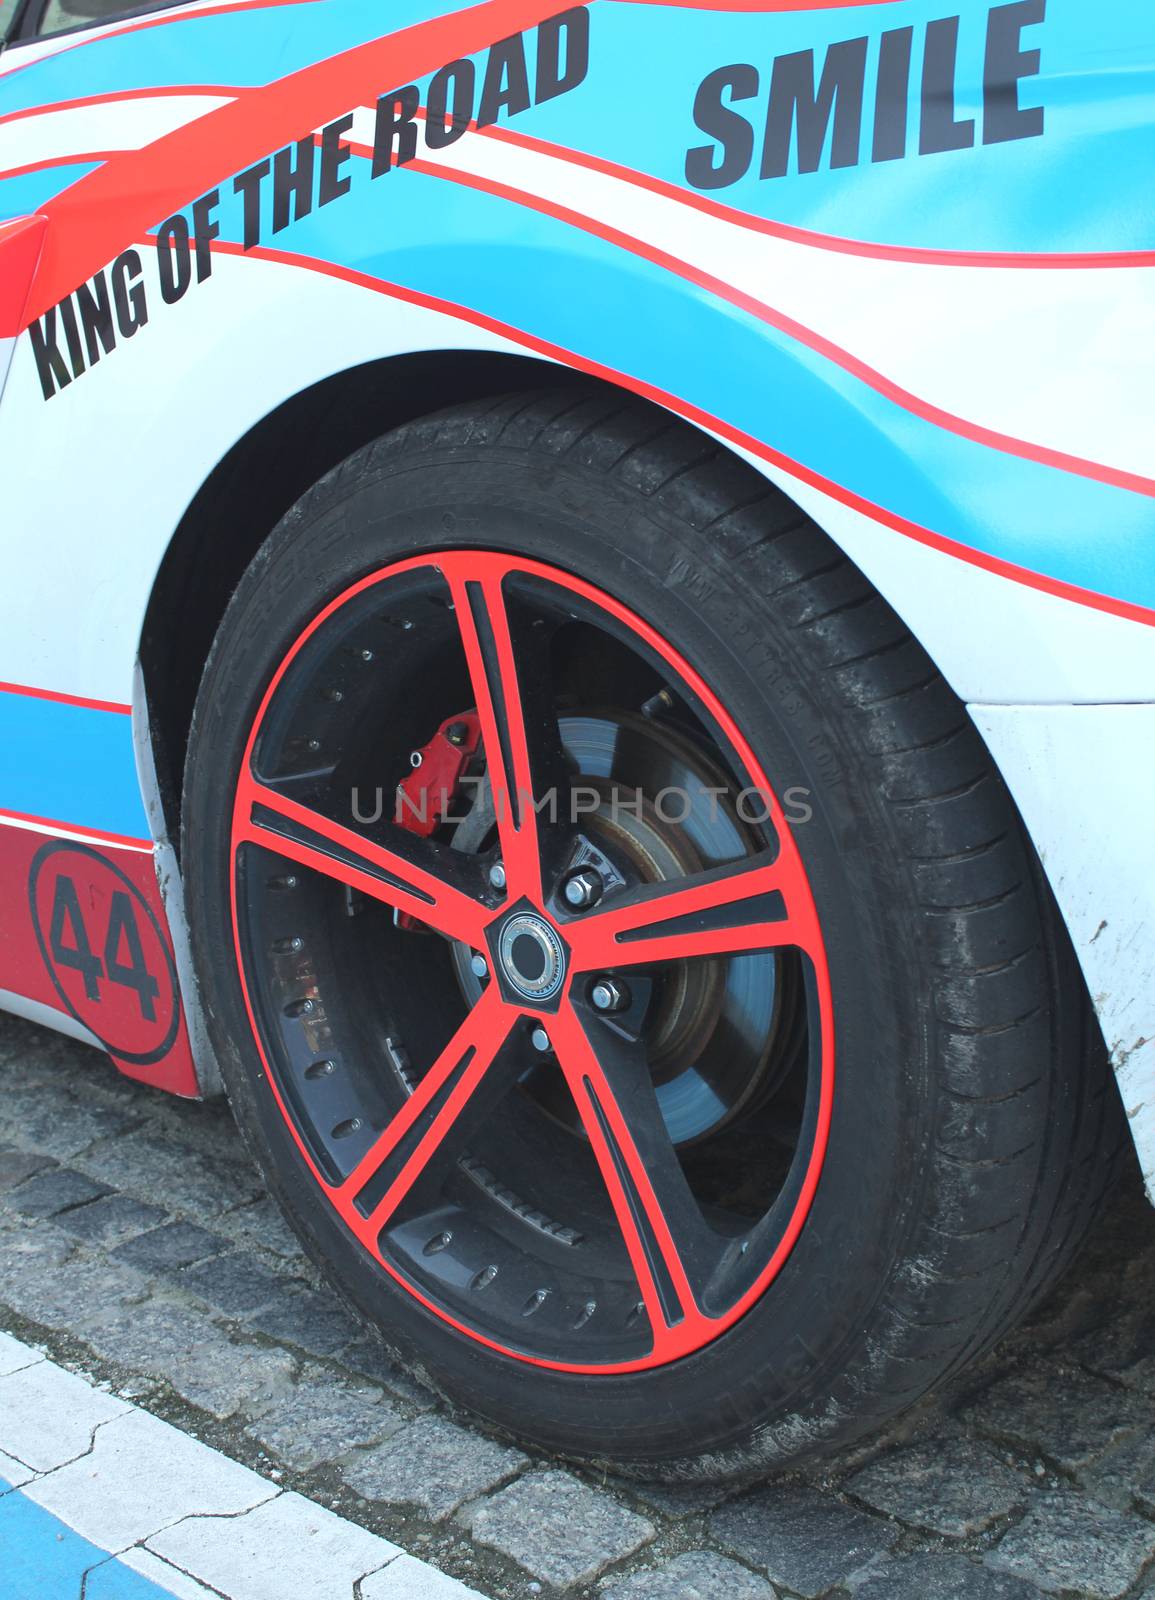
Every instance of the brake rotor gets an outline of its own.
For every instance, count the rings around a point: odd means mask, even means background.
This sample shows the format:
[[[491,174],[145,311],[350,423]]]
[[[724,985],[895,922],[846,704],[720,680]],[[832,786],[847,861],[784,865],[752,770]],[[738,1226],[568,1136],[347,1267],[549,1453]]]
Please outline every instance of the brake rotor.
[[[597,805],[581,814],[589,838],[634,882],[648,884],[678,880],[747,854],[751,834],[736,815],[725,775],[675,726],[631,711],[597,711],[559,717],[559,732],[576,781],[597,794]],[[664,1121],[675,1145],[688,1146],[718,1132],[754,1103],[772,1093],[792,1062],[789,1052],[775,1060],[782,989],[776,956],[756,954],[665,963],[648,970],[645,980],[650,990],[641,1033]],[[472,808],[455,830],[453,847],[473,854],[489,850],[497,833],[489,786],[480,785]],[[578,1131],[572,1101],[551,1071],[535,1066],[527,1074],[523,1087],[551,1116]],[[453,959],[464,995],[472,1006],[484,984],[471,968],[472,951],[456,945]]]

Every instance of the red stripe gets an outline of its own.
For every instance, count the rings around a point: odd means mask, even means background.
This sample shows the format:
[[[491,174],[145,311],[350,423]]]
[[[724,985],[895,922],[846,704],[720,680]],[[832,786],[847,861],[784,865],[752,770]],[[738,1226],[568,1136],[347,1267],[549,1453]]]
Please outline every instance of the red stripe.
[[[557,0],[484,0],[475,6],[413,26],[330,57],[260,88],[155,141],[143,150],[130,151],[90,173],[40,208],[52,223],[27,315],[30,320],[43,314],[165,216],[182,208],[222,179],[264,158],[269,150],[345,114],[350,107],[375,98],[382,85],[417,80],[449,59],[476,53],[498,39],[534,27],[557,10]]]
[[[47,226],[42,216],[20,217],[0,223],[0,338],[13,337],[24,324],[27,301],[43,250]]]
[[[35,698],[82,708],[127,715],[131,715],[131,705],[76,696],[42,688],[5,682],[0,682],[0,692],[21,696]]]
[[[480,129],[471,122],[470,131],[618,179],[715,218],[753,232],[830,252],[864,258],[931,266],[1047,270],[1155,267],[1155,251],[1078,253],[968,252],[883,244],[830,235],[749,214],[737,208],[602,157],[564,147],[506,126],[493,125]]]
[[[748,294],[666,252],[616,228],[537,195],[474,174],[417,159],[407,163],[409,169],[499,197],[548,215],[622,248],[690,282],[751,315],[827,359],[898,406],[939,428],[1000,452],[1149,497],[1155,497],[1155,480],[1015,437],[962,418],[906,390],[885,375],[810,328]],[[365,146],[350,146],[360,156],[371,154]]]
[[[23,120],[40,117],[57,112],[81,109],[128,101],[202,95],[235,97],[248,91],[232,86],[182,85],[154,88],[138,88],[39,104],[11,112],[0,117],[0,127]]]
[[[1134,622],[1155,627],[1155,610],[1041,574],[931,531],[856,494],[709,413],[657,387],[461,305],[378,279],[359,271],[317,259],[259,246],[246,253],[241,245],[215,240],[211,248],[221,253],[255,258],[313,271],[470,324],[538,353],[644,397],[712,432],[845,505],[913,541],[1040,592]],[[155,246],[155,239],[147,238],[142,243]]]
[[[68,822],[26,814],[0,808],[0,824],[4,818],[59,830],[86,838],[116,845],[143,847],[151,851],[153,847],[153,840],[120,835]]]

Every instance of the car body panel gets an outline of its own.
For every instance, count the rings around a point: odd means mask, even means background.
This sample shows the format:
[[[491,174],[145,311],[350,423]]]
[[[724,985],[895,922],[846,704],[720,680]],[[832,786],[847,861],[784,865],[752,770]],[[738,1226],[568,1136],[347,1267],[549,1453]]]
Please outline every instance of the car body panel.
[[[1040,774],[1121,752],[1123,723],[1098,708],[1155,701],[1155,494],[1151,371],[1155,363],[1155,211],[1140,187],[1155,166],[1155,19],[1142,0],[943,5],[940,0],[721,0],[713,7],[598,0],[586,7],[499,0],[458,8],[417,0],[391,7],[387,35],[372,0],[197,3],[8,50],[0,59],[0,219],[42,239],[25,303],[0,325],[11,360],[0,408],[0,485],[12,538],[0,626],[0,681],[34,693],[1,692],[3,881],[24,886],[30,830],[61,830],[114,858],[168,849],[140,753],[149,743],[134,685],[142,622],[168,545],[200,488],[227,453],[290,397],[364,362],[445,349],[523,353],[590,373],[666,405],[745,455],[823,525],[897,609],[976,716],[1043,853],[1132,1101],[1145,1064],[1125,1037],[1155,1036],[1140,988],[1154,942],[1155,868],[1139,850],[1078,854],[1082,821],[1040,804]],[[1110,926],[1134,929],[1135,972],[1105,987],[1087,904]],[[1113,777],[1118,815],[1135,814],[1155,775],[1151,742],[1138,741]],[[437,140],[415,108],[439,82],[485,123]],[[173,1060],[142,1069],[188,1093],[196,1083],[183,1024]],[[60,971],[38,973],[0,986],[50,1005]],[[829,105],[793,113],[792,87],[829,76]],[[111,902],[114,881],[94,862],[89,896]],[[5,927],[6,949],[28,952],[29,927]],[[1150,1171],[1155,1125],[1135,1115]],[[169,922],[180,923],[169,865]]]

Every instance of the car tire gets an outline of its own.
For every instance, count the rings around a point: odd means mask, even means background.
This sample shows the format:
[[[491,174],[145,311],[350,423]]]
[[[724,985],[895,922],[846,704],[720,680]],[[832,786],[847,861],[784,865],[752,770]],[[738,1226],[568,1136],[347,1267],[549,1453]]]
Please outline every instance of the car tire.
[[[791,1464],[872,1433],[999,1339],[1067,1265],[1110,1185],[1122,1139],[1121,1109],[1076,960],[1010,796],[963,706],[901,621],[824,533],[746,463],[659,409],[597,389],[508,396],[412,422],[358,452],[307,493],[262,546],[227,609],[204,673],[188,748],[182,859],[201,1000],[237,1119],[273,1194],[336,1290],[425,1381],[502,1433],[564,1456],[652,1478],[735,1477]],[[543,948],[522,966],[474,940],[486,973],[480,994],[461,965],[470,940],[422,932],[421,901],[366,873],[325,876],[348,842],[334,796],[376,770],[388,799],[450,714],[475,711],[461,666],[489,661],[500,737],[505,638],[519,656],[527,725],[554,716],[545,745],[572,781],[621,745],[651,778],[724,773],[723,833],[619,835],[601,822],[538,831],[544,907],[529,895],[526,928]],[[594,1018],[579,952],[608,949],[559,889],[585,849],[606,918],[656,893],[636,859],[752,864],[773,858],[797,945],[776,946],[769,910],[744,945],[722,914],[688,913],[645,945],[642,1020]],[[458,1064],[407,1134],[409,1155],[441,1117],[428,1166],[409,1171],[402,1140],[374,1191],[369,1158],[435,1055],[482,1005],[515,1019],[496,1059],[517,1061],[459,1137],[445,1107],[471,1070]],[[498,940],[509,905],[490,879],[521,836],[471,812],[413,844],[415,862],[440,861]],[[554,932],[573,939],[560,1009],[522,992]],[[735,832],[732,790],[753,773],[768,780],[774,813]],[[660,1232],[680,1171],[703,1214]],[[638,1079],[660,1019],[672,1089]],[[482,728],[475,807],[501,793]],[[534,1031],[555,1035],[556,1062],[534,1063]],[[393,850],[389,814],[359,832]],[[568,1069],[588,1044],[607,1075]],[[545,655],[528,655],[533,630],[550,636]],[[682,1062],[700,1047],[710,1073]]]

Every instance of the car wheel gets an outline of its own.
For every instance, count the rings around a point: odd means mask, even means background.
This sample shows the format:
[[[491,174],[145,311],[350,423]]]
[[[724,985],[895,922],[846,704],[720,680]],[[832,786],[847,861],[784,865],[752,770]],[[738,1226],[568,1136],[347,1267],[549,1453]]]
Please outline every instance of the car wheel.
[[[337,1289],[410,1365],[499,1430],[569,1456],[656,1476],[733,1475],[792,1461],[873,1430],[999,1336],[1068,1260],[1110,1179],[1120,1135],[1118,1098],[1090,1028],[1084,986],[1011,802],[963,708],[887,606],[821,532],[748,466],[679,422],[641,403],[574,391],[517,396],[414,422],[359,452],[308,493],[263,546],[230,604],[206,667],[188,751],[182,856],[203,1002],[237,1118],[285,1212]]]

